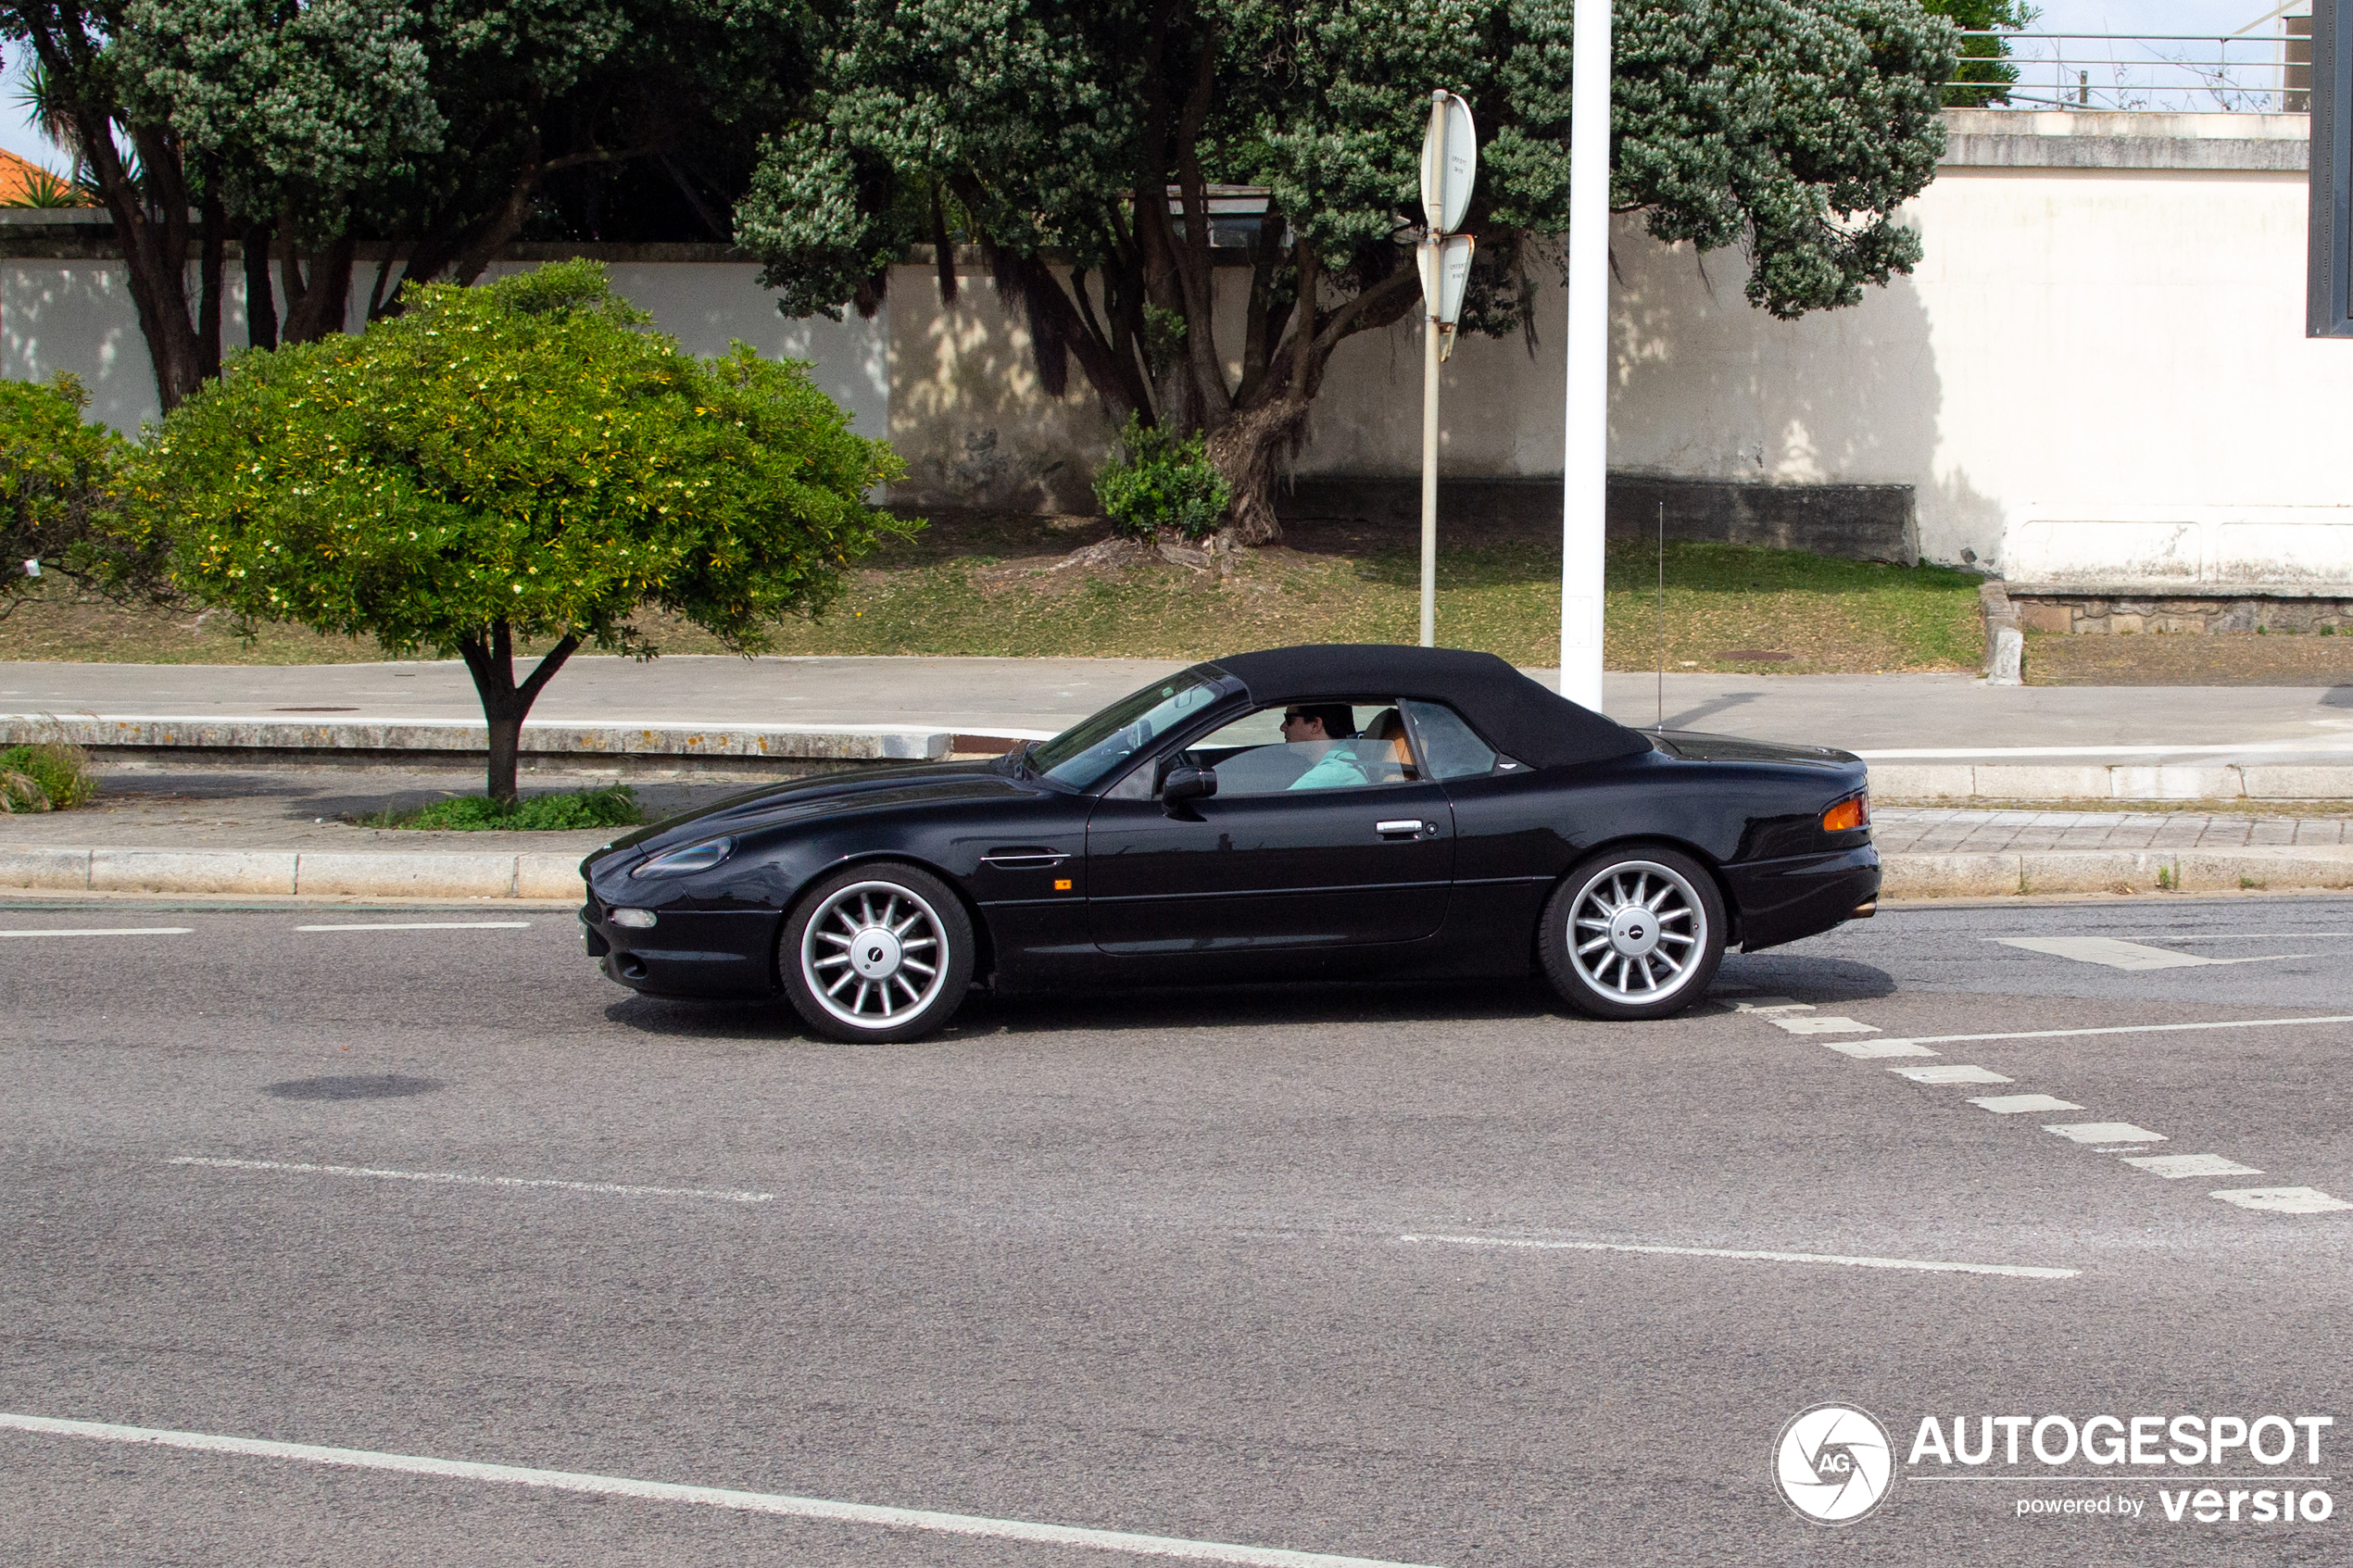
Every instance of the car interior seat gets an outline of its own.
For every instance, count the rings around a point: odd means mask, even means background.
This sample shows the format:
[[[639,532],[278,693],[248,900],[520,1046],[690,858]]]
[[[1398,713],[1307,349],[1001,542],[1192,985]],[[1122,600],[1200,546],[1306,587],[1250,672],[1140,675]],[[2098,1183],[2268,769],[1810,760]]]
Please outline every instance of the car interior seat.
[[[1381,709],[1361,731],[1361,737],[1367,742],[1381,744],[1361,746],[1359,755],[1368,766],[1378,763],[1393,765],[1397,771],[1393,777],[1410,782],[1418,778],[1409,740],[1399,710],[1392,707]]]

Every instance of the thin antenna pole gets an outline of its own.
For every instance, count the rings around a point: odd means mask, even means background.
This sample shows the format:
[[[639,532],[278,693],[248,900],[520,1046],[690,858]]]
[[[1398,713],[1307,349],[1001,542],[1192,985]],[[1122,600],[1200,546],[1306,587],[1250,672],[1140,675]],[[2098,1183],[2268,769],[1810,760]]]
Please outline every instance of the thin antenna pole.
[[[1658,506],[1657,583],[1657,630],[1658,656],[1656,731],[1664,733],[1664,682],[1667,653],[1664,582],[1664,508],[1662,500]]]

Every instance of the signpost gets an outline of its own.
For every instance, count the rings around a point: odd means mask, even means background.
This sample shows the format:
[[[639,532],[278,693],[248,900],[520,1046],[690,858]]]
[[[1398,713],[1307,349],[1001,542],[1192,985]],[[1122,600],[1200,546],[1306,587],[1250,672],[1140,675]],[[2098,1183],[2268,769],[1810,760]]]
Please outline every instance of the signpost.
[[[1560,694],[1594,711],[1602,710],[1604,549],[1606,494],[1611,48],[1611,0],[1576,0],[1573,35],[1567,312]]]
[[[1419,644],[1434,646],[1439,369],[1450,351],[1466,289],[1475,238],[1452,232],[1466,213],[1476,175],[1477,153],[1475,128],[1467,102],[1441,89],[1431,94],[1430,117],[1421,154],[1421,197],[1428,227],[1416,257],[1426,303],[1422,492],[1422,563]]]
[[[2318,0],[2314,6],[2310,106],[2311,121],[2309,173],[2310,225],[2308,335],[2353,338],[2353,0]]]

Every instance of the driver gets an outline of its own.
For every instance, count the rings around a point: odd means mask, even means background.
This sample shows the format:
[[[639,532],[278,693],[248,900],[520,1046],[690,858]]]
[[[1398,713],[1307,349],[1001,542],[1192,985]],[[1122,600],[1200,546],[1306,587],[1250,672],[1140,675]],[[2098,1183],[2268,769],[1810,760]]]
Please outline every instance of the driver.
[[[1284,743],[1316,759],[1309,769],[1286,787],[1292,790],[1362,786],[1370,782],[1353,748],[1336,743],[1353,739],[1357,735],[1352,706],[1345,704],[1314,704],[1288,707],[1280,727]]]

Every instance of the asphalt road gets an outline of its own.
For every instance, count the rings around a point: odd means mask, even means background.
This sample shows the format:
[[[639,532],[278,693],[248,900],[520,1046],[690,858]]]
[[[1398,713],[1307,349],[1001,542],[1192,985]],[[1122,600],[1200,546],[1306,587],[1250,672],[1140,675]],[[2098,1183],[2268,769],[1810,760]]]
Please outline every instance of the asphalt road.
[[[185,928],[120,935],[0,936],[0,1562],[1069,1565],[1163,1560],[1095,1537],[1036,1539],[1033,1524],[1420,1564],[2347,1562],[2353,1406],[2347,1393],[2353,1211],[2271,1212],[2208,1195],[2297,1187],[2353,1198],[2353,899],[2247,898],[1913,909],[1726,966],[1710,1002],[1669,1023],[1600,1025],[1561,1016],[1537,987],[1334,988],[975,1004],[937,1041],[869,1049],[813,1042],[779,1010],[647,1002],[601,981],[564,912],[2,909],[0,932]],[[1776,1444],[1793,1415],[1831,1400],[1876,1416],[1894,1443],[1801,1438],[1804,1461],[1894,1469],[1877,1512],[1838,1529],[1804,1520],[1775,1489]],[[2096,1415],[2146,1419],[2153,1464],[2037,1461]],[[2220,1464],[2166,1461],[2181,1415],[2256,1430]],[[1993,1437],[1982,1465],[1915,1454],[1925,1417]],[[820,1518],[793,1499],[928,1511],[956,1518]],[[2247,1172],[2169,1178],[2127,1160],[2207,1155]],[[1890,1069],[1974,1067],[2009,1082],[1915,1083]],[[560,1472],[536,1484],[385,1456]],[[2328,1520],[2256,1523],[2280,1489]],[[2080,1108],[2010,1113],[1971,1101],[2028,1093]],[[740,1490],[751,1498],[644,1496],[643,1481]],[[1982,1419],[2026,1416],[2015,1465]],[[220,1451],[217,1437],[350,1449]],[[2120,1123],[2083,1143],[2045,1128]]]

